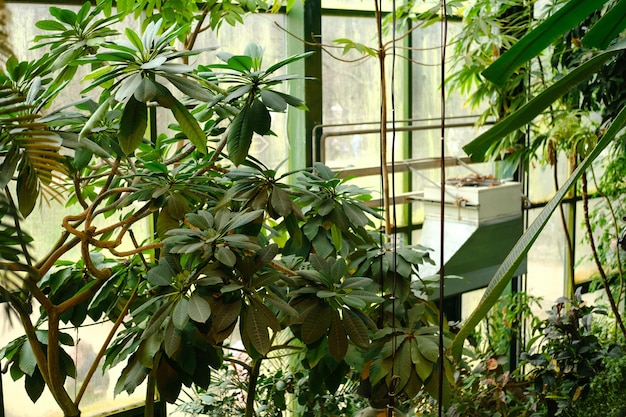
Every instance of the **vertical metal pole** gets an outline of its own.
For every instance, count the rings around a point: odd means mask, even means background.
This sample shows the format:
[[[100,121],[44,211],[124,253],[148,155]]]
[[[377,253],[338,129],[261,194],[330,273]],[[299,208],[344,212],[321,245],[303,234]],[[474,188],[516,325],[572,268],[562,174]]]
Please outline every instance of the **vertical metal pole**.
[[[313,164],[313,146],[319,147],[319,140],[315,141],[313,137],[313,130],[315,126],[322,124],[322,107],[323,102],[322,81],[322,52],[321,48],[322,36],[322,11],[321,0],[306,0],[302,2],[297,0],[287,16],[286,25],[289,32],[295,35],[297,39],[287,34],[286,45],[289,55],[311,51],[315,52],[303,61],[290,66],[290,72],[302,74],[310,79],[292,81],[290,85],[290,93],[305,100],[308,110],[304,112],[296,109],[290,109],[288,114],[289,158],[289,170],[304,168]],[[321,129],[317,129],[317,135],[321,136]],[[318,148],[315,155],[321,155]]]

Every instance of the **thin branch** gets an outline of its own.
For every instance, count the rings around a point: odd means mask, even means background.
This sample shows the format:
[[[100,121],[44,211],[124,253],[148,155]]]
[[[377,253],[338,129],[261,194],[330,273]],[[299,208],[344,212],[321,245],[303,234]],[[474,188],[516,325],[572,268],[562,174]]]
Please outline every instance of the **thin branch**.
[[[626,330],[614,298],[605,272],[599,258],[592,231],[589,214],[588,187],[586,174],[584,171],[581,178],[582,180],[582,192],[584,216],[584,220],[594,260],[598,269],[604,288],[616,321],[624,337],[626,338]]]
[[[107,349],[110,343],[124,319],[131,305],[137,297],[138,286],[142,280],[138,280],[128,300],[119,315],[111,330],[109,332],[99,351],[96,355],[83,381],[75,400],[76,405],[79,404],[85,392],[87,387]]]

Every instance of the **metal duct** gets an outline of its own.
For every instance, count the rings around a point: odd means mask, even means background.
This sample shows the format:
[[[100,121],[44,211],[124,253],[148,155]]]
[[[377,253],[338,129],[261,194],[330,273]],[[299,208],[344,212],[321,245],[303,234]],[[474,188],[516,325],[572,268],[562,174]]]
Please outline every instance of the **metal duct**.
[[[498,267],[523,233],[522,202],[521,184],[517,182],[502,182],[488,178],[469,177],[461,180],[451,180],[447,182],[446,189],[444,219],[444,272],[446,276],[455,275],[464,278],[446,280],[445,297],[452,296],[487,286]],[[426,187],[424,193],[425,220],[423,226],[420,244],[432,249],[431,256],[435,262],[439,263],[440,237],[440,196],[441,192],[439,187]],[[420,276],[427,279],[438,278],[440,265],[425,265],[420,270]],[[525,260],[516,271],[516,276],[526,272]],[[438,291],[432,298],[439,298]]]

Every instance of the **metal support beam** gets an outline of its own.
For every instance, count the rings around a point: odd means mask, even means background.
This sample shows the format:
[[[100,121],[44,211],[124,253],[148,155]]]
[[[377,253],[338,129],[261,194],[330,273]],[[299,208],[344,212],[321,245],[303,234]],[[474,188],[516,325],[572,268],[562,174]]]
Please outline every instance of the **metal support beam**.
[[[313,127],[322,123],[322,66],[321,33],[322,27],[321,0],[307,0],[303,2],[296,2],[288,14],[286,25],[289,32],[295,36],[288,36],[286,40],[287,50],[289,55],[312,51],[314,53],[303,61],[293,64],[290,68],[290,73],[302,74],[307,80],[297,80],[290,85],[290,93],[305,100],[308,110],[304,112],[290,108],[288,117],[289,155],[289,170],[301,169],[313,164],[312,150],[314,141],[312,135]]]

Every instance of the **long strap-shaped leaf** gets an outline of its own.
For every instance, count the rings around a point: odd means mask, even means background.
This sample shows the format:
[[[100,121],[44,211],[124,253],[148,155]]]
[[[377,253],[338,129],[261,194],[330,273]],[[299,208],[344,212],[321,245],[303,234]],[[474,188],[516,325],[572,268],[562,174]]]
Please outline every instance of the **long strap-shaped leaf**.
[[[593,57],[547,88],[515,112],[498,123],[463,147],[464,151],[474,160],[479,161],[484,160],[486,152],[500,139],[529,123],[539,114],[547,108],[555,101],[581,82],[590,77],[610,59],[617,54],[626,50],[626,40],[622,40],[610,48]]]
[[[607,0],[571,0],[529,33],[522,38],[483,72],[484,77],[501,88],[517,68],[537,55],[562,35],[581,22],[594,11],[599,9]]]
[[[626,27],[626,0],[622,0],[616,4],[597,22],[585,36],[582,41],[585,46],[603,49],[607,47]]]
[[[615,137],[626,124],[626,108],[623,108],[592,151],[572,174],[552,199],[548,203],[536,219],[517,242],[495,273],[486,290],[479,304],[464,324],[455,338],[451,346],[451,351],[454,357],[458,359],[462,352],[463,345],[465,340],[497,301],[518,267],[548,221],[550,217],[569,189],[578,179],[582,174]]]

